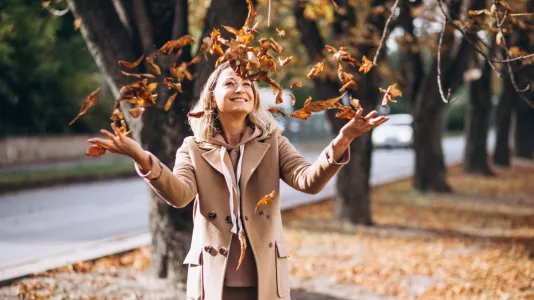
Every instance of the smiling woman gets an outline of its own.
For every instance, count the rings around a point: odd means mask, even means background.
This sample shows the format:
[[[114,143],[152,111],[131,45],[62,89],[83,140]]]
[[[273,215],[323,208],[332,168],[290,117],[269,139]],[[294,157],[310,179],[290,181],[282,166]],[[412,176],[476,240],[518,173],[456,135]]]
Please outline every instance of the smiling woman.
[[[194,228],[190,249],[183,263],[188,265],[187,294],[188,299],[258,299],[263,300],[290,299],[289,280],[288,252],[283,232],[279,197],[280,179],[299,191],[312,194],[320,192],[327,183],[349,159],[348,147],[355,138],[386,121],[387,117],[375,117],[376,110],[362,118],[360,108],[353,117],[340,131],[338,135],[322,152],[314,163],[309,163],[281,133],[282,127],[262,105],[254,83],[237,75],[228,63],[223,63],[210,75],[198,101],[188,116],[195,137],[188,137],[176,153],[175,165],[172,171],[164,165],[152,153],[143,150],[139,144],[126,136],[112,124],[114,134],[101,130],[109,139],[93,138],[90,142],[112,152],[130,156],[135,162],[136,170],[159,196],[173,207],[182,208],[194,201]]]

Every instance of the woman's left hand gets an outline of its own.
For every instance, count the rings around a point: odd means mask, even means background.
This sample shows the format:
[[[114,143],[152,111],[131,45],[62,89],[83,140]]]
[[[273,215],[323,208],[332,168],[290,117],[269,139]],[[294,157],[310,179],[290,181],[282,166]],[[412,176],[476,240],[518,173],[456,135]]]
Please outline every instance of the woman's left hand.
[[[360,135],[369,131],[385,122],[390,119],[386,116],[380,116],[375,118],[377,111],[373,110],[364,117],[361,117],[363,111],[362,107],[356,111],[356,112],[353,118],[340,130],[340,134],[346,139],[350,142]]]

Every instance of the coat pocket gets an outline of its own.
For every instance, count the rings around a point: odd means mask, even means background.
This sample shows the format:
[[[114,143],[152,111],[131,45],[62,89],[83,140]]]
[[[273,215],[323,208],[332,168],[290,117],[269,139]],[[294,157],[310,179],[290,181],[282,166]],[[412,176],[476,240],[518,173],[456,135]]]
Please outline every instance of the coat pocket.
[[[277,288],[278,297],[282,298],[286,296],[290,289],[289,280],[289,269],[288,260],[289,254],[285,242],[276,241],[276,258],[275,256],[276,263]]]
[[[187,287],[186,294],[187,299],[198,300],[203,299],[203,272],[202,249],[191,249],[184,260],[184,264],[188,265]]]

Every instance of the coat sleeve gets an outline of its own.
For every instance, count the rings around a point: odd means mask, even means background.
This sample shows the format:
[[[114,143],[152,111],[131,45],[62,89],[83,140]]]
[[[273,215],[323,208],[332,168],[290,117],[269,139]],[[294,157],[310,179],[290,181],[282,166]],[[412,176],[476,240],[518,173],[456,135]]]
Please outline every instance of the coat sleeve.
[[[339,170],[343,165],[347,164],[350,158],[350,153],[349,148],[344,152],[339,162],[334,161],[332,155],[333,151],[331,143],[321,152],[319,156],[313,164],[307,161],[289,141],[285,136],[279,136],[278,141],[279,151],[280,173],[281,178],[290,186],[299,191],[310,194],[314,194],[318,193],[325,187],[328,182]]]
[[[174,167],[172,171],[166,166],[154,155],[147,151],[152,162],[152,169],[145,174],[141,173],[139,166],[135,162],[135,168],[137,172],[149,185],[158,195],[170,205],[177,208],[183,208],[193,200],[197,193],[197,186],[194,168],[189,154],[188,139],[186,139],[182,145],[177,151]]]

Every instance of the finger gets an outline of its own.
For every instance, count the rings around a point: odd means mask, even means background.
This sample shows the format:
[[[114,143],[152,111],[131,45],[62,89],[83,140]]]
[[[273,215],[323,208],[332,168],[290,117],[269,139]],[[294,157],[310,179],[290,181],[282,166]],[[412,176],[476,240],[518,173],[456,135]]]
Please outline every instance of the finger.
[[[114,144],[113,141],[105,139],[99,138],[93,138],[88,140],[89,143],[97,145],[102,147],[104,146],[109,147],[113,147]]]
[[[363,108],[360,107],[356,112],[354,118],[356,119],[360,118],[363,112]]]
[[[101,129],[100,132],[101,133],[107,136],[109,139],[114,140],[116,139],[116,136],[110,132],[104,129]]]
[[[375,124],[375,126],[381,125],[382,124],[388,120],[389,120],[389,118],[384,116],[383,116],[376,118],[372,120]]]
[[[116,123],[111,123],[111,126],[116,135],[119,139],[122,139],[123,138],[123,134],[122,133],[117,127],[115,124]]]
[[[378,112],[375,110],[372,111],[368,114],[365,116],[366,121],[367,120],[369,120],[376,116]]]

